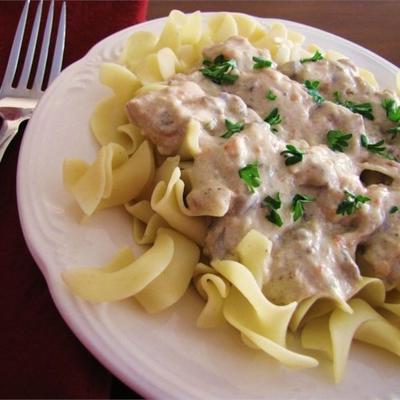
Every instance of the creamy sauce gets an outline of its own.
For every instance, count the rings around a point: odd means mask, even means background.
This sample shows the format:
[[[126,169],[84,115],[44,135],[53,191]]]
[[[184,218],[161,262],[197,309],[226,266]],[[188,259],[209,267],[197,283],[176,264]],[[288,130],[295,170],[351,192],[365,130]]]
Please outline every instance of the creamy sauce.
[[[361,275],[377,276],[383,280],[388,289],[400,285],[399,213],[390,213],[391,206],[400,205],[399,173],[400,164],[372,153],[360,145],[360,135],[366,135],[373,141],[387,139],[384,132],[393,125],[380,105],[382,99],[388,97],[388,92],[376,92],[359,78],[355,67],[345,59],[335,63],[325,60],[308,63],[290,63],[279,68],[253,69],[253,56],[269,58],[268,52],[254,48],[246,39],[235,37],[204,51],[205,58],[211,60],[220,55],[236,61],[238,79],[232,85],[219,85],[212,82],[197,70],[187,74],[179,74],[172,78],[167,89],[144,94],[130,101],[127,107],[130,118],[156,146],[162,155],[175,155],[181,145],[188,121],[192,118],[200,122],[202,130],[199,140],[201,152],[195,159],[190,173],[191,190],[186,199],[188,207],[195,212],[210,215],[210,224],[204,247],[205,254],[212,258],[231,257],[237,244],[250,229],[257,229],[272,241],[272,255],[264,269],[264,294],[279,305],[315,295],[324,295],[349,299]],[[342,106],[331,101],[336,90],[354,102],[372,102],[375,119],[370,121]],[[369,200],[350,215],[337,215],[337,207],[344,199],[345,190],[357,195],[367,196]],[[282,204],[279,212],[284,224],[280,227],[265,218],[270,209],[263,207],[263,199],[279,192]],[[340,130],[353,135],[345,152],[332,151],[327,145],[327,133],[331,130]],[[251,192],[239,175],[239,169],[256,162],[262,183]],[[296,194],[312,196],[314,201],[304,204],[304,214],[298,221],[293,221],[292,200]],[[289,143],[305,153],[301,162],[288,166],[282,153]],[[320,80],[320,92],[327,100],[318,105],[302,83],[306,80]],[[366,170],[390,176],[391,186],[381,183],[368,184],[359,178]],[[226,130],[225,119],[244,123],[244,129],[227,139],[220,138]],[[282,121],[273,127],[262,120],[277,107]],[[277,97],[272,101],[267,99],[266,94],[270,89]],[[397,151],[396,143],[389,142],[388,147]],[[390,98],[399,99],[391,92]]]
[[[373,120],[365,119],[363,121],[367,132],[372,141],[377,141],[381,139],[383,134],[394,154],[400,156],[399,147],[394,144],[390,139],[390,135],[385,134],[387,130],[394,127],[396,124],[388,119],[385,111],[381,105],[382,101],[386,98],[397,98],[396,94],[390,90],[378,91],[374,90],[366,81],[359,77],[356,66],[349,59],[343,59],[336,62],[324,60],[318,62],[304,63],[302,65],[299,61],[286,63],[278,69],[292,79],[302,83],[306,80],[316,80],[320,82],[319,89],[320,93],[328,100],[335,101],[335,92],[339,93],[343,100],[347,100],[357,103],[370,103],[372,107]]]

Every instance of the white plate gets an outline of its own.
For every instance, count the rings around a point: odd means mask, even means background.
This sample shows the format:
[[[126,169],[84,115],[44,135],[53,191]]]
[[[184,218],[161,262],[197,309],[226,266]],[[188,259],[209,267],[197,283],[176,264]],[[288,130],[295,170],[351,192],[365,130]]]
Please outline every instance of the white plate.
[[[19,160],[17,182],[19,211],[24,234],[30,250],[46,279],[53,298],[62,316],[80,340],[101,363],[125,383],[146,397],[159,398],[215,398],[228,397],[282,399],[339,398],[391,398],[400,396],[399,375],[399,359],[386,352],[359,344],[353,347],[344,380],[338,385],[333,384],[328,363],[317,369],[297,371],[286,369],[260,351],[251,350],[242,344],[237,332],[230,328],[202,330],[196,328],[195,322],[203,303],[191,289],[177,305],[157,316],[147,315],[133,300],[93,306],[72,296],[60,280],[60,272],[72,266],[87,265],[99,265],[112,256],[118,248],[124,245],[132,245],[129,222],[122,210],[117,209],[101,212],[83,225],[78,222],[79,213],[62,185],[62,162],[65,157],[80,157],[89,161],[93,160],[98,148],[89,131],[88,121],[95,104],[109,92],[98,82],[98,70],[102,62],[116,60],[124,41],[133,31],[144,30],[159,32],[165,20],[158,19],[118,32],[99,43],[81,60],[67,68],[51,86],[39,104],[25,133]],[[397,70],[395,66],[363,48],[338,37],[316,29],[287,21],[283,21],[290,27],[306,35],[308,42],[319,44],[324,49],[334,49],[352,58],[359,66],[367,68],[376,75],[382,87],[393,87]]]

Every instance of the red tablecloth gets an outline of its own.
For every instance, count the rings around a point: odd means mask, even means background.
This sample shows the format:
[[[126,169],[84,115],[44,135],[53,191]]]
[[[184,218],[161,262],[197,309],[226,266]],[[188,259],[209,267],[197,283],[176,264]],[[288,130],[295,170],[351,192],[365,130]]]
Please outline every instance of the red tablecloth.
[[[39,270],[26,247],[19,223],[16,201],[16,168],[21,135],[9,147],[0,166],[0,365],[0,398],[83,398],[138,397],[135,393],[130,391],[117,380],[94,359],[78,341],[61,318],[52,301],[45,282]],[[147,0],[134,1],[67,1],[67,31],[64,61],[63,65],[66,66],[80,58],[98,41],[112,33],[145,19],[147,8]],[[18,1],[0,1],[0,76],[2,80],[13,38],[24,2]],[[36,3],[31,4],[30,23],[33,18]],[[47,1],[44,6],[45,16],[49,5]],[[56,1],[56,9],[60,9],[61,3]]]

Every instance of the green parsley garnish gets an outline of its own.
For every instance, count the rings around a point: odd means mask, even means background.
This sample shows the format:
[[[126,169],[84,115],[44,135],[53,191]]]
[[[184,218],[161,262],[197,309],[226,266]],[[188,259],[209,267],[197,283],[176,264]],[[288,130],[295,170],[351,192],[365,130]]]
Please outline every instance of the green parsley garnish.
[[[294,146],[290,144],[289,144],[287,145],[286,146],[286,150],[283,151],[279,154],[284,155],[285,159],[285,165],[289,166],[297,163],[302,161],[303,160],[303,156],[305,153],[299,150]]]
[[[272,61],[259,57],[254,56],[253,58],[252,56],[252,60],[255,62],[253,66],[253,69],[257,69],[268,68],[272,66]]]
[[[300,63],[312,62],[316,62],[316,61],[324,59],[324,58],[321,53],[317,50],[316,51],[312,57],[308,58],[304,58],[300,60]]]
[[[391,207],[391,208],[389,212],[391,213],[389,214],[393,214],[399,211],[400,211],[400,208],[398,206],[395,206]]]
[[[307,203],[311,203],[309,202],[315,201],[315,197],[301,194],[297,194],[293,197],[292,201],[292,204],[293,220],[296,221],[303,216],[304,212],[304,204]]]
[[[369,120],[374,120],[374,117],[372,113],[372,107],[371,103],[355,103],[351,101],[347,100],[343,101],[339,92],[335,91],[337,92],[334,92],[334,98],[336,103],[341,105],[347,108],[354,113],[357,113]]]
[[[392,139],[393,139],[398,135],[396,134],[400,134],[400,125],[397,126],[392,128],[391,127],[388,131],[387,129],[387,133],[390,133],[392,136],[391,140]]]
[[[269,101],[274,101],[277,97],[276,93],[275,95],[274,92],[272,90],[268,90],[267,94],[266,95],[266,99],[271,100]]]
[[[348,141],[352,138],[352,134],[350,133],[346,133],[339,130],[330,130],[327,134],[328,147],[335,151],[344,152],[345,148],[348,147]]]
[[[369,120],[374,120],[374,117],[372,113],[372,107],[371,103],[362,103],[356,104],[356,103],[349,101],[345,101],[345,106],[354,113],[357,113],[363,116]]]
[[[319,93],[318,89],[320,82],[318,81],[314,81],[306,80],[305,79],[304,84],[310,96],[312,96],[315,102],[315,103],[320,104],[324,102],[325,100],[325,98]]]
[[[255,189],[261,185],[261,180],[258,169],[258,162],[256,161],[255,163],[249,164],[239,170],[239,174],[240,178],[244,181],[247,186],[248,190],[252,193],[254,193]]]
[[[336,214],[345,215],[349,215],[353,214],[356,210],[360,208],[362,204],[366,203],[366,202],[370,201],[370,198],[366,196],[359,195],[355,195],[350,192],[346,190],[344,191],[345,195],[345,199],[338,205],[336,212]]]
[[[235,123],[227,119],[225,119],[225,126],[227,130],[221,137],[227,139],[234,135],[234,134],[239,132],[243,130],[245,125],[244,123],[238,122]]]
[[[281,201],[279,192],[273,197],[269,196],[265,197],[262,203],[263,208],[264,207],[268,207],[271,209],[270,212],[266,217],[270,222],[280,227],[284,224],[281,217],[277,211],[276,210],[280,209],[281,205]]]
[[[278,212],[273,209],[271,209],[270,213],[266,216],[267,220],[276,225],[279,227],[280,227],[284,224],[283,223],[282,219]]]
[[[222,55],[220,55],[215,58],[213,63],[209,60],[204,60],[202,64],[206,67],[200,70],[204,76],[208,78],[212,81],[217,84],[232,84],[238,79],[238,75],[232,73],[236,66],[236,61],[232,59],[228,60]]]
[[[378,155],[384,158],[391,160],[395,160],[395,158],[389,153],[384,145],[384,140],[381,140],[373,144],[369,143],[367,136],[362,134],[360,138],[361,140],[361,146],[365,148],[370,152]]]
[[[265,197],[263,201],[262,202],[262,206],[265,207],[269,207],[272,209],[276,210],[280,209],[281,205],[280,193],[279,192],[273,197],[269,196]]]
[[[275,128],[275,126],[282,122],[281,116],[280,116],[278,108],[274,108],[267,117],[265,117],[264,121],[270,124],[272,128],[271,130],[274,132],[277,132],[277,128]]]
[[[390,98],[387,98],[383,100],[381,104],[384,109],[385,109],[388,119],[394,122],[399,122],[400,120],[400,106],[396,106],[396,104],[395,100]]]

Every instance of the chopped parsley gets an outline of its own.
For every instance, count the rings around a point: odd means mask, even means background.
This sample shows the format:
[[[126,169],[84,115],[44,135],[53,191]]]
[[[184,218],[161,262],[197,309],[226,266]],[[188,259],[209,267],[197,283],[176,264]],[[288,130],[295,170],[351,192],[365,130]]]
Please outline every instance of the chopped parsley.
[[[381,140],[375,143],[369,143],[367,136],[362,134],[360,138],[361,138],[361,146],[365,148],[370,152],[374,154],[376,154],[384,158],[391,160],[395,160],[395,158],[389,153],[384,145],[384,140]]]
[[[255,162],[247,165],[239,170],[239,174],[240,178],[244,181],[247,186],[248,190],[252,193],[256,192],[255,191],[255,188],[259,187],[261,184],[261,180],[258,169],[258,163],[257,161]]]
[[[270,213],[266,216],[267,220],[276,225],[279,227],[283,226],[283,221],[281,217],[278,212],[273,209],[271,209]]]
[[[268,90],[267,94],[266,95],[266,99],[271,100],[269,101],[273,101],[276,100],[277,96],[272,90]]]
[[[225,59],[224,55],[220,55],[215,58],[213,62],[209,60],[204,60],[203,63],[204,67],[200,70],[204,76],[208,78],[213,82],[217,84],[232,84],[238,79],[238,75],[232,73],[236,67],[236,61],[233,59]]]
[[[293,220],[296,221],[301,218],[304,214],[304,205],[305,203],[309,203],[315,201],[315,197],[301,194],[297,194],[293,197],[292,202],[292,204]]]
[[[273,197],[269,196],[265,197],[262,203],[263,208],[264,207],[269,207],[270,209],[270,213],[266,216],[267,220],[276,225],[280,227],[284,224],[281,217],[277,211],[276,210],[280,209],[281,205],[281,201],[279,192]]]
[[[305,80],[304,82],[304,86],[305,86],[309,94],[317,104],[322,104],[325,100],[325,98],[319,93],[318,89],[320,82],[318,81]]]
[[[329,148],[330,148],[335,151],[344,152],[345,148],[348,147],[348,141],[352,138],[352,134],[343,132],[340,130],[330,130],[327,134],[327,140]]]
[[[371,200],[370,199],[370,198],[366,196],[359,195],[355,195],[350,192],[346,190],[343,192],[345,193],[345,197],[343,201],[338,205],[336,212],[336,214],[345,215],[350,215],[354,213],[355,211],[361,207],[361,205]]]
[[[389,214],[393,214],[400,211],[400,208],[398,206],[395,206],[391,207],[391,208],[389,212],[391,213]]]
[[[262,202],[262,206],[265,207],[269,207],[272,209],[276,210],[280,209],[281,205],[280,193],[279,192],[273,197],[269,196],[265,197],[263,201]]]
[[[385,109],[386,113],[388,119],[394,122],[399,122],[400,120],[400,106],[397,106],[395,100],[390,98],[387,98],[383,100],[381,104],[384,109]]]
[[[355,103],[351,101],[347,100],[343,101],[339,92],[335,91],[337,92],[334,92],[334,98],[336,103],[341,105],[347,108],[354,113],[357,113],[369,120],[374,120],[374,117],[372,113],[372,107],[371,103]]]
[[[305,153],[301,151],[294,146],[290,144],[289,144],[287,145],[286,146],[286,150],[283,151],[279,154],[284,155],[285,159],[285,165],[289,166],[297,163],[302,161],[303,160],[303,156]]]
[[[253,68],[254,69],[259,69],[268,68],[272,66],[272,61],[259,57],[254,56],[252,59],[254,61]]]
[[[372,113],[372,107],[371,103],[361,103],[357,104],[353,102],[349,101],[345,101],[345,106],[354,113],[357,113],[363,116],[367,119],[370,120],[374,120],[374,117]]]
[[[324,58],[321,53],[317,50],[316,50],[313,56],[309,58],[306,58],[300,59],[300,63],[312,62],[316,62],[316,61],[324,59]]]
[[[243,130],[245,125],[245,124],[241,122],[237,122],[235,123],[227,119],[225,119],[225,126],[227,130],[226,131],[221,137],[227,139],[234,135],[234,134],[239,132]]]
[[[274,132],[277,132],[277,128],[275,126],[281,123],[282,121],[278,108],[274,108],[267,117],[265,117],[264,121],[270,124],[272,128],[270,129]]]

